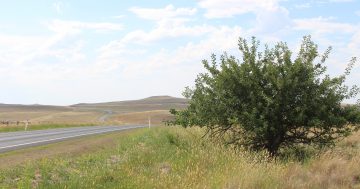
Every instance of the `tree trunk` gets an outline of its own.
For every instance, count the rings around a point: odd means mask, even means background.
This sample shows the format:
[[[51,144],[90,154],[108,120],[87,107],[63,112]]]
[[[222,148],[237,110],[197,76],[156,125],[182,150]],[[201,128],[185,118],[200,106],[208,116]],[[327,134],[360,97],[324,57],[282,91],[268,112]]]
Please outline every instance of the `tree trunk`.
[[[267,144],[266,149],[269,153],[271,157],[274,157],[278,155],[278,151],[281,143],[282,143],[282,137],[283,139],[282,134],[281,136],[280,134],[270,138],[268,145]]]

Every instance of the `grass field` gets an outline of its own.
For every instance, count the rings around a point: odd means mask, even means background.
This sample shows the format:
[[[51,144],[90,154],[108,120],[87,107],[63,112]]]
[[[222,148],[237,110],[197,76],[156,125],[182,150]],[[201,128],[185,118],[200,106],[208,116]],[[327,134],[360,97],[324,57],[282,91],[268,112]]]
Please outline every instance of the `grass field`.
[[[0,171],[0,188],[360,188],[360,133],[356,133],[352,136],[338,143],[336,147],[300,162],[293,159],[271,160],[264,154],[258,153],[235,152],[207,139],[201,139],[203,131],[195,128],[187,129],[175,127],[160,127],[151,129],[141,129],[130,132],[126,135],[116,134],[109,135],[112,141],[101,148],[88,152],[39,158],[20,165],[5,168]],[[0,159],[9,156],[5,154]],[[55,148],[54,143],[51,148]]]
[[[150,117],[151,121],[151,124],[160,125],[164,123],[164,121],[171,119],[172,117],[168,110],[156,110],[152,111],[149,111],[135,112],[119,114],[115,116],[112,117],[111,120],[119,122],[121,124],[148,124],[148,120]]]
[[[28,120],[33,124],[37,125],[48,124],[85,124],[90,123],[101,124],[106,121],[109,124],[148,124],[148,118],[150,115],[153,124],[161,124],[163,120],[170,118],[169,109],[173,108],[179,109],[187,107],[187,99],[176,98],[167,96],[156,96],[138,100],[113,102],[86,104],[79,104],[68,106],[55,106],[33,105],[12,105],[0,104],[0,121],[10,122],[10,125],[16,125],[17,121],[23,121]],[[112,113],[106,116],[106,120],[102,120],[102,117],[108,112]]]
[[[35,130],[52,129],[58,128],[75,127],[88,126],[92,126],[96,124],[86,123],[88,124],[56,124],[50,123],[52,124],[42,124],[32,125],[28,126],[27,130]],[[17,126],[0,126],[0,132],[9,132],[20,131],[24,131],[25,127],[21,125]]]

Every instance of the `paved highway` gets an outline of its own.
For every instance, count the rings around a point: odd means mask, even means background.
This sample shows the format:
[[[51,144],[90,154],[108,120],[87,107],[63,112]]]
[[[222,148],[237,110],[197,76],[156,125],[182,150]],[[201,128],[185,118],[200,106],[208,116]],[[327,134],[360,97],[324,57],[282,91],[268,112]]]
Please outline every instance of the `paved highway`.
[[[86,127],[79,127],[67,128],[51,129],[31,131],[24,131],[14,132],[0,133],[0,152],[4,152],[27,147],[41,145],[56,142],[78,137],[82,136],[91,135],[110,132],[117,131],[121,131],[131,129],[145,127],[143,126],[90,126]]]

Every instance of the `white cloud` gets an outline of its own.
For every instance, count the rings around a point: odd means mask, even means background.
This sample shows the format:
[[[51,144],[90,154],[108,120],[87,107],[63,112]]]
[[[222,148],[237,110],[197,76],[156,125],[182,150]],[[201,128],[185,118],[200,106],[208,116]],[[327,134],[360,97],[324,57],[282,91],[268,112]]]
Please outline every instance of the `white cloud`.
[[[131,42],[141,44],[158,40],[170,37],[189,36],[200,36],[210,32],[214,29],[214,27],[206,25],[191,26],[179,25],[180,26],[175,25],[171,25],[171,23],[168,24],[170,25],[165,25],[157,27],[152,30],[148,32],[141,30],[137,30],[129,33],[123,38],[123,42]]]
[[[168,6],[161,9],[146,9],[140,8],[136,9],[139,17],[157,21],[155,27],[149,31],[139,30],[132,31],[128,33],[121,39],[112,41],[106,45],[102,46],[99,50],[98,62],[104,65],[110,65],[115,67],[121,65],[126,76],[137,75],[141,72],[149,73],[157,68],[162,69],[167,66],[179,64],[187,62],[199,62],[201,58],[207,58],[210,54],[218,49],[220,52],[232,49],[237,49],[237,40],[239,36],[246,37],[248,32],[253,35],[257,33],[265,33],[278,32],[289,24],[288,11],[282,7],[270,8],[265,11],[257,12],[256,27],[247,31],[243,30],[239,27],[218,26],[204,25],[198,25],[188,26],[186,21],[181,21],[184,17],[195,13],[188,8],[181,8],[177,9],[172,6]],[[157,53],[148,57],[144,51],[144,43],[153,42],[171,37],[178,37],[181,36],[198,36],[202,38],[201,42],[197,43],[188,42],[185,46],[180,47],[173,51],[162,49]],[[143,59],[140,61],[133,61],[124,57],[130,56],[128,50],[129,44],[137,44],[136,52],[145,53],[140,55]],[[266,37],[265,41],[277,40],[279,38],[270,37]],[[186,40],[191,41],[191,37]]]
[[[316,6],[322,6],[327,4],[340,3],[345,3],[354,2],[354,0],[310,0],[312,1],[307,1],[304,3],[299,4],[295,4],[294,8],[295,7],[297,9],[305,9],[310,8]]]
[[[55,2],[53,3],[53,7],[56,11],[58,14],[62,14],[63,12],[64,3],[60,1]]]
[[[360,58],[360,26],[357,31],[351,38],[350,42],[347,46],[347,50],[351,53],[352,56],[356,56],[356,57]],[[358,62],[358,67],[359,66],[360,62]]]
[[[140,76],[144,77],[144,74],[148,74],[158,70],[175,69],[179,66],[189,64],[193,65],[195,64],[197,68],[201,68],[201,59],[210,57],[211,53],[221,53],[224,51],[231,51],[237,49],[237,40],[240,35],[244,35],[244,31],[239,27],[231,27],[224,26],[220,27],[214,27],[212,31],[202,41],[195,43],[190,41],[183,46],[181,46],[173,50],[162,49],[157,53],[149,55],[145,54],[140,56],[144,58],[139,61],[134,61],[124,49],[122,45],[115,42],[110,43],[108,46],[105,46],[101,49],[99,57],[101,57],[98,62],[102,62],[105,65],[112,65],[116,64],[123,66],[122,75],[125,77],[136,77]],[[188,70],[195,75],[198,70]],[[117,45],[118,49],[115,49]]]
[[[359,10],[354,13],[358,16],[360,16],[360,10]]]
[[[358,28],[352,24],[344,23],[340,22],[336,22],[333,18],[328,18],[319,17],[315,18],[299,19],[294,20],[295,25],[294,29],[297,30],[308,30],[318,34],[333,33],[337,32],[346,33],[351,33],[355,32]]]
[[[56,33],[67,34],[76,34],[80,32],[84,29],[88,29],[97,31],[98,32],[102,32],[113,31],[122,30],[123,28],[122,24],[103,22],[89,22],[71,21],[67,21],[55,19],[51,21],[48,25],[49,30],[50,30]]]
[[[82,60],[83,60],[85,56],[82,50],[83,45],[80,41],[76,40],[64,46],[56,47],[56,44],[62,40],[56,35],[44,36],[22,36],[0,35],[0,66],[4,71],[9,72],[11,70],[16,70],[15,74],[26,68],[41,66],[39,67],[46,67],[59,66],[58,62],[59,63],[64,66],[68,63],[71,64],[76,64]]]
[[[352,2],[355,0],[329,0],[329,2],[334,3],[341,3],[348,2]]]
[[[126,17],[125,15],[118,15],[116,16],[111,17],[117,19],[122,19]]]
[[[76,36],[78,34],[83,30],[108,31],[117,30],[121,30],[122,28],[121,24],[105,23],[99,23],[72,21],[54,20],[48,24],[48,29],[53,32],[49,35],[36,36],[22,35],[16,35],[0,34],[0,64],[5,67],[10,63],[13,65],[34,64],[40,64],[43,62],[61,62],[63,63],[70,62],[74,63],[80,60],[85,56],[81,51],[83,45]]]
[[[260,0],[199,0],[198,5],[202,8],[206,10],[204,16],[207,18],[225,18],[243,14],[248,13],[253,13],[255,16],[254,26],[249,30],[255,34],[268,34],[276,32],[290,26],[292,21],[289,17],[289,13],[287,9],[279,5],[279,0],[266,0],[268,1]]]
[[[278,0],[265,0],[267,1],[261,0],[199,0],[199,3],[198,3],[201,8],[206,9],[205,17],[210,18],[220,18],[231,17],[237,15],[248,13],[256,13],[260,11],[271,11],[277,9],[278,9],[279,5],[278,4]]]
[[[140,18],[153,21],[156,23],[150,31],[146,31],[141,29],[134,30],[127,33],[121,40],[117,40],[112,42],[108,44],[108,48],[113,48],[118,49],[120,46],[125,48],[125,44],[130,43],[142,44],[152,42],[154,41],[171,37],[188,36],[200,36],[211,31],[213,27],[206,25],[186,26],[185,23],[193,20],[189,16],[196,14],[196,8],[176,8],[172,5],[168,5],[163,8],[143,8],[135,7],[128,9],[134,13]]]
[[[197,10],[195,9],[197,8],[175,8],[172,4],[168,5],[164,8],[156,9],[148,8],[144,8],[134,7],[129,9],[130,11],[134,13],[139,17],[143,19],[153,20],[157,21],[162,20],[166,18],[173,18],[181,16],[190,16],[195,14]]]
[[[48,90],[54,83],[65,82],[69,80],[80,80],[84,78],[95,77],[100,75],[109,70],[98,66],[98,64],[94,64],[94,60],[88,60],[88,55],[92,52],[85,52],[84,48],[85,42],[81,40],[78,36],[83,30],[93,30],[97,32],[121,30],[123,25],[111,23],[85,22],[54,20],[47,25],[51,33],[47,35],[40,35],[36,36],[26,35],[18,35],[0,34],[0,79],[4,80],[8,78],[8,85],[11,86],[25,87],[23,88],[46,86]]]
[[[146,44],[160,40],[168,38],[172,38],[184,36],[191,37],[199,37],[210,33],[216,29],[215,27],[207,25],[199,25],[189,26],[185,24],[192,20],[187,17],[196,14],[196,8],[176,8],[172,5],[167,5],[166,7],[157,9],[139,8],[130,8],[130,11],[134,12],[138,17],[149,20],[155,21],[156,24],[154,26],[150,31],[139,29],[128,32],[125,36],[118,40],[114,40],[99,49],[101,59],[107,59],[110,57],[116,56],[123,53],[127,51],[128,44],[138,44],[136,45]]]
[[[293,22],[289,16],[289,14],[288,10],[282,7],[277,7],[276,9],[260,11],[256,13],[256,24],[253,30],[258,34],[269,34],[280,33],[282,30],[287,29],[293,24]]]
[[[297,4],[296,3],[295,8],[299,9],[303,9],[310,8],[311,7],[311,3],[310,2],[306,2],[306,3],[301,4]]]

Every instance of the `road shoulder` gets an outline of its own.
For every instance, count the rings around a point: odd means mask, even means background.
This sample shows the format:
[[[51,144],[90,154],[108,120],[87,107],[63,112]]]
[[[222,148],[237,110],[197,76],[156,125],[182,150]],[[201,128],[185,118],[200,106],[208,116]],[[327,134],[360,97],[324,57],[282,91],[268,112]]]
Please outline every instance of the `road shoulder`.
[[[42,146],[32,147],[24,149],[8,152],[0,154],[0,159],[1,163],[0,165],[0,169],[10,168],[11,167],[29,162],[35,161],[41,159],[50,158],[58,156],[77,156],[116,147],[116,140],[120,137],[136,132],[141,129],[132,129],[123,131],[96,135],[82,137],[60,142],[50,144]]]

